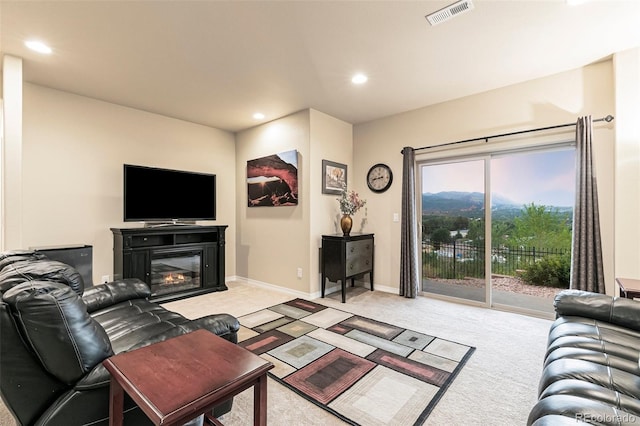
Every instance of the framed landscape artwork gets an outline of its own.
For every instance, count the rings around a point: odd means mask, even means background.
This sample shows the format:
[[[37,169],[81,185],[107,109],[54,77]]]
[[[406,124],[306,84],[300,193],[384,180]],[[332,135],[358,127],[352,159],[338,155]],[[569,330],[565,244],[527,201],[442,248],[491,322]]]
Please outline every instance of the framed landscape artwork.
[[[298,155],[297,150],[292,150],[248,161],[247,162],[248,207],[273,206],[293,206],[298,205]]]
[[[347,165],[326,160],[322,160],[322,194],[334,194],[339,195],[346,186],[347,180]]]

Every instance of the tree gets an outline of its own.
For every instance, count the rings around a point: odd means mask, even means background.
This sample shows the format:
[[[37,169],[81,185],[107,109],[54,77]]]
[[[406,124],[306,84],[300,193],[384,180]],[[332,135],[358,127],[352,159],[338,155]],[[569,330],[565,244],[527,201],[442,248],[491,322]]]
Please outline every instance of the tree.
[[[484,240],[484,230],[485,224],[484,220],[478,219],[472,219],[469,223],[467,238],[474,241],[480,240]]]
[[[423,232],[426,234],[431,234],[435,230],[442,228],[446,228],[446,222],[448,218],[444,216],[429,215],[427,216],[423,216],[423,227],[424,225]]]
[[[453,224],[454,229],[450,230],[455,230],[468,229],[469,225],[469,218],[463,217],[464,216],[459,216],[454,219]]]
[[[513,223],[505,221],[496,221],[492,223],[492,246],[496,247],[500,246],[504,244],[507,245],[508,243],[510,234],[512,233],[514,228]]]
[[[548,206],[531,204],[523,206],[522,215],[514,219],[514,227],[512,236],[509,239],[511,243],[518,246],[531,247],[550,249],[570,249],[571,245],[571,227],[570,218],[566,215],[559,214],[556,210],[551,210]]]
[[[431,236],[431,241],[433,244],[435,250],[439,250],[442,243],[449,243],[451,240],[450,231],[445,228],[439,228],[435,230]]]

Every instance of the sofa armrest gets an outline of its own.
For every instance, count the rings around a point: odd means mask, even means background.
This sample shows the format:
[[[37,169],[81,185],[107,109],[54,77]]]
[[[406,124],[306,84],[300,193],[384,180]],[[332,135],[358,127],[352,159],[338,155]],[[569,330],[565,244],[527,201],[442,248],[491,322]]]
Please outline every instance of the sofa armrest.
[[[129,279],[124,279],[98,285],[86,289],[82,298],[87,307],[87,311],[91,313],[99,310],[127,300],[140,299],[146,299],[152,294],[147,284],[138,279],[131,278]]]
[[[181,325],[182,329],[186,328],[188,333],[200,329],[205,329],[233,343],[237,343],[237,333],[240,327],[239,321],[232,315],[221,313],[223,314],[214,314],[193,320],[186,324]]]
[[[238,320],[233,316],[226,314],[215,314],[192,320],[163,332],[149,337],[139,342],[126,351],[132,351],[156,343],[191,332],[201,329],[205,329],[233,343],[237,343],[237,332],[240,326]],[[75,384],[74,389],[82,391],[108,386],[111,376],[102,363],[97,365]]]
[[[577,316],[589,318],[614,324],[640,331],[640,303],[631,299],[622,298],[609,296],[601,294],[577,290],[564,290],[556,295],[554,302],[555,309],[558,316]]]
[[[89,371],[86,375],[76,382],[74,386],[74,390],[79,391],[85,391],[107,387],[111,386],[110,385],[111,376],[102,363],[98,363],[91,371]]]

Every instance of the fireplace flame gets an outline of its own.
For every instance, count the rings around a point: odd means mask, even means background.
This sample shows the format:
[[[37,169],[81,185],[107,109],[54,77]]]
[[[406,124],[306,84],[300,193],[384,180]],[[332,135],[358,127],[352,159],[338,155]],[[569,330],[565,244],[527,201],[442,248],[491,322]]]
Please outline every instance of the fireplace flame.
[[[179,273],[171,273],[167,275],[166,275],[164,280],[166,284],[170,284],[181,283],[185,281],[185,278],[183,274]]]

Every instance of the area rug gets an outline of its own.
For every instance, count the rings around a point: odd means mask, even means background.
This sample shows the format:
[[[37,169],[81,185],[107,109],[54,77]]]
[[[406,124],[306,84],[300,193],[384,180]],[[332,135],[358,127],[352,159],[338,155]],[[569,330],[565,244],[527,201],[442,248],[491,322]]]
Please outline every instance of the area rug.
[[[422,425],[474,351],[472,347],[371,319],[302,299],[295,299],[245,316],[240,317],[239,345],[272,362],[275,367],[268,373],[272,378],[317,405],[352,425]]]

